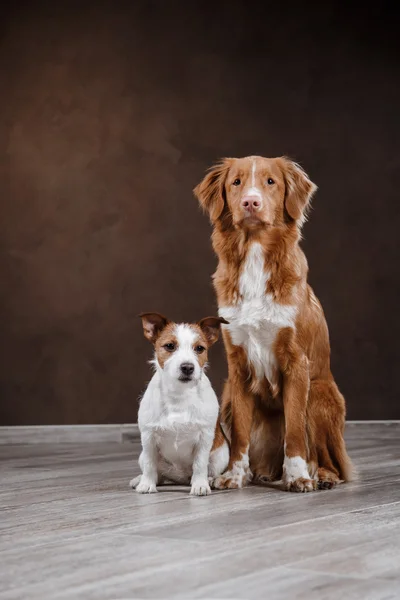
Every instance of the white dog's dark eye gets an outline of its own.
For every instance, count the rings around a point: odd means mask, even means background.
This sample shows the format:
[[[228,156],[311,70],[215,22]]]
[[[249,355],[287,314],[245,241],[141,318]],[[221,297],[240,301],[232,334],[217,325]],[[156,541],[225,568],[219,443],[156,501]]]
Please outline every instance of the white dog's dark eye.
[[[198,344],[195,348],[196,353],[200,354],[204,352],[205,350],[205,348],[203,346],[199,345]]]
[[[269,186],[270,185],[271,185],[275,183],[273,179],[272,178],[268,178],[267,182]]]
[[[239,186],[241,184],[241,180],[238,178],[237,178],[233,181],[233,185],[235,186]]]
[[[175,344],[173,343],[168,343],[163,346],[168,352],[173,352],[175,349]]]

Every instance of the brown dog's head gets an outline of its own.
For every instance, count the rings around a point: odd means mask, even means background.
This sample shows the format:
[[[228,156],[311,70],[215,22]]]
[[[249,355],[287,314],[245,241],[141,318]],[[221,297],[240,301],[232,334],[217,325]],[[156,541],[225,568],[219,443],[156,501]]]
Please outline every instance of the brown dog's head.
[[[154,344],[156,364],[164,370],[164,376],[173,381],[178,381],[182,383],[195,382],[199,380],[207,361],[207,351],[217,340],[219,336],[221,323],[227,323],[224,318],[214,317],[207,317],[194,324],[174,323],[159,313],[140,313],[145,337]]]
[[[306,217],[311,197],[317,188],[299,165],[284,157],[270,159],[257,156],[251,156],[243,158],[226,158],[210,169],[203,181],[193,191],[203,208],[209,215],[211,221],[214,225],[218,220],[229,219],[234,227],[254,229],[269,226],[278,226],[295,221],[300,228]]]

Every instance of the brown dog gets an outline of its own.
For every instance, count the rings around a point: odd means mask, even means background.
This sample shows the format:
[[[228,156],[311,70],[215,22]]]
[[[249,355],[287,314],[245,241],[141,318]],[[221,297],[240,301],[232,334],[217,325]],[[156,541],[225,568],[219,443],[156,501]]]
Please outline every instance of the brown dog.
[[[221,408],[222,418],[231,441],[229,469],[215,480],[214,485],[219,489],[241,487],[254,476],[254,480],[277,480],[282,478],[286,490],[304,492],[320,488],[331,488],[339,482],[351,480],[352,470],[343,439],[345,420],[345,402],[330,372],[330,348],[328,330],[322,307],[307,282],[308,264],[299,244],[301,227],[305,220],[311,197],[317,188],[298,164],[282,157],[273,159],[252,156],[239,159],[227,158],[212,168],[194,192],[214,227],[211,242],[220,262],[213,278],[219,305],[219,315],[230,323],[223,328],[229,375],[224,389]],[[224,443],[221,437],[213,444]]]

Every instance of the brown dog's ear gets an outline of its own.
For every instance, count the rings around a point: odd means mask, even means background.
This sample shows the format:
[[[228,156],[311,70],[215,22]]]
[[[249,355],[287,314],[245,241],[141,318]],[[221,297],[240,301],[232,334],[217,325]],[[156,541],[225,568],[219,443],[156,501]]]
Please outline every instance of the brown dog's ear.
[[[211,346],[218,340],[220,331],[220,327],[221,323],[225,324],[229,324],[224,318],[220,317],[207,317],[200,320],[198,324],[204,333],[208,343]]]
[[[209,171],[203,180],[195,187],[193,191],[200,204],[204,211],[208,213],[211,223],[215,223],[222,213],[224,208],[224,186],[227,174],[231,164],[232,159],[225,158],[209,169]]]
[[[306,219],[307,211],[311,199],[317,188],[317,187],[309,178],[303,169],[296,163],[284,157],[280,159],[285,180],[286,187],[285,198],[285,207],[287,212],[291,218],[299,222],[301,226]]]
[[[161,332],[170,321],[164,316],[158,313],[140,313],[139,316],[142,320],[143,329],[144,335],[150,342],[155,343],[158,337]]]

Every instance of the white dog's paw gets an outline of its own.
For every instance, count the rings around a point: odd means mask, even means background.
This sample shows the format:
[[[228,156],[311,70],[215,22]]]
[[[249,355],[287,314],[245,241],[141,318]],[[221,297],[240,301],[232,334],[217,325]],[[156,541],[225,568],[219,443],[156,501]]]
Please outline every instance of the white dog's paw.
[[[190,494],[196,496],[203,496],[211,494],[211,489],[207,479],[198,479],[200,480],[195,480],[192,484],[191,490]]]
[[[149,480],[145,480],[142,476],[140,482],[136,487],[136,492],[144,494],[156,493],[157,492],[156,483],[153,482]]]
[[[143,476],[139,475],[131,480],[130,479],[129,486],[130,488],[135,489],[140,482],[142,477]]]

